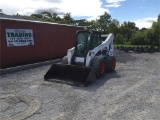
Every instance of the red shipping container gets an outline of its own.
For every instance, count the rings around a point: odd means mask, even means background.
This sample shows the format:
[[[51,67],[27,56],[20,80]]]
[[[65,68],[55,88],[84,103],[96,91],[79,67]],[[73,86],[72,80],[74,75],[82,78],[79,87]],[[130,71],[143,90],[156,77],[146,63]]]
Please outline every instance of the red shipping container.
[[[44,22],[40,22],[28,20],[23,20],[5,19],[1,19],[0,17],[0,68],[4,68],[14,66],[32,63],[48,60],[54,59],[62,57],[66,54],[68,49],[73,47],[74,46],[75,38],[75,34],[77,30],[81,30],[85,28],[81,27],[78,27],[66,25],[57,24]],[[17,29],[32,30],[33,34],[34,45],[24,46],[7,46],[6,29]]]

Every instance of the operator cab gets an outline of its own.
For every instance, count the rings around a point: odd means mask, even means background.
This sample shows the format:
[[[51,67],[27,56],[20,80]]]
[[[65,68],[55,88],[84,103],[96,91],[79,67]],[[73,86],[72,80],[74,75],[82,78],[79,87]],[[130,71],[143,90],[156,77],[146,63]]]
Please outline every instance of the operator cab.
[[[84,31],[78,31],[76,34],[76,42],[74,54],[73,60],[74,62],[72,63],[80,65],[85,65],[86,57],[89,51],[89,50],[93,50],[96,47],[101,44],[101,36],[100,32],[96,31],[91,31],[88,30]]]
[[[75,52],[75,56],[84,57],[86,57],[87,53],[88,55],[89,50],[91,50],[95,48],[96,47],[101,44],[101,36],[100,32],[94,31],[78,31],[76,34],[76,39]]]

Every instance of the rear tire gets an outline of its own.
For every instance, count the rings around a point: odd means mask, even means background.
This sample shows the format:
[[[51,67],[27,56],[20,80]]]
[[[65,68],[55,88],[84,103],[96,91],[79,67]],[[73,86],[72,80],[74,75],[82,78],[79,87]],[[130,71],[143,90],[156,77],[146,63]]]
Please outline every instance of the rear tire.
[[[108,58],[107,56],[106,63],[106,72],[114,72],[116,64],[116,61],[114,56],[109,56]]]
[[[104,58],[95,58],[93,61],[92,65],[94,70],[95,70],[96,77],[98,78],[102,77],[105,73],[106,69],[106,63]]]

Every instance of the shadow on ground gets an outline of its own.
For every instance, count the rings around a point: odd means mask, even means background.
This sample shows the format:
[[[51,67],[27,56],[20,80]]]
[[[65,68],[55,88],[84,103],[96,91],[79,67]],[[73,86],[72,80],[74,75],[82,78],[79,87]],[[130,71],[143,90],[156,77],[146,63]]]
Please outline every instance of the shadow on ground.
[[[118,74],[116,70],[112,73],[106,73],[102,78],[98,79],[93,83],[92,83],[86,87],[80,87],[74,86],[71,88],[76,89],[83,90],[87,91],[92,92],[97,90],[105,84],[107,84],[107,81],[109,81],[115,78],[119,78],[122,76],[118,75]]]

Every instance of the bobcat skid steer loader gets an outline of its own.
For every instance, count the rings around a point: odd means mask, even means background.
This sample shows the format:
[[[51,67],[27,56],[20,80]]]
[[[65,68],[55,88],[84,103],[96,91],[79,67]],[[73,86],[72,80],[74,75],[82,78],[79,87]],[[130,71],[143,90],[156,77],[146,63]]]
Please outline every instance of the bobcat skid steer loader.
[[[96,31],[85,30],[81,30],[76,32],[76,42],[75,47],[71,48],[67,52],[66,62],[65,62],[54,64],[51,67],[45,75],[44,78],[47,81],[59,82],[64,83],[70,84],[78,86],[86,86],[93,82],[98,78],[102,77],[105,73],[106,72],[113,72],[115,68],[116,63],[115,58],[113,54],[114,49],[113,44],[114,35],[112,33],[105,35],[101,35],[100,32]],[[106,39],[103,42],[102,39]]]

